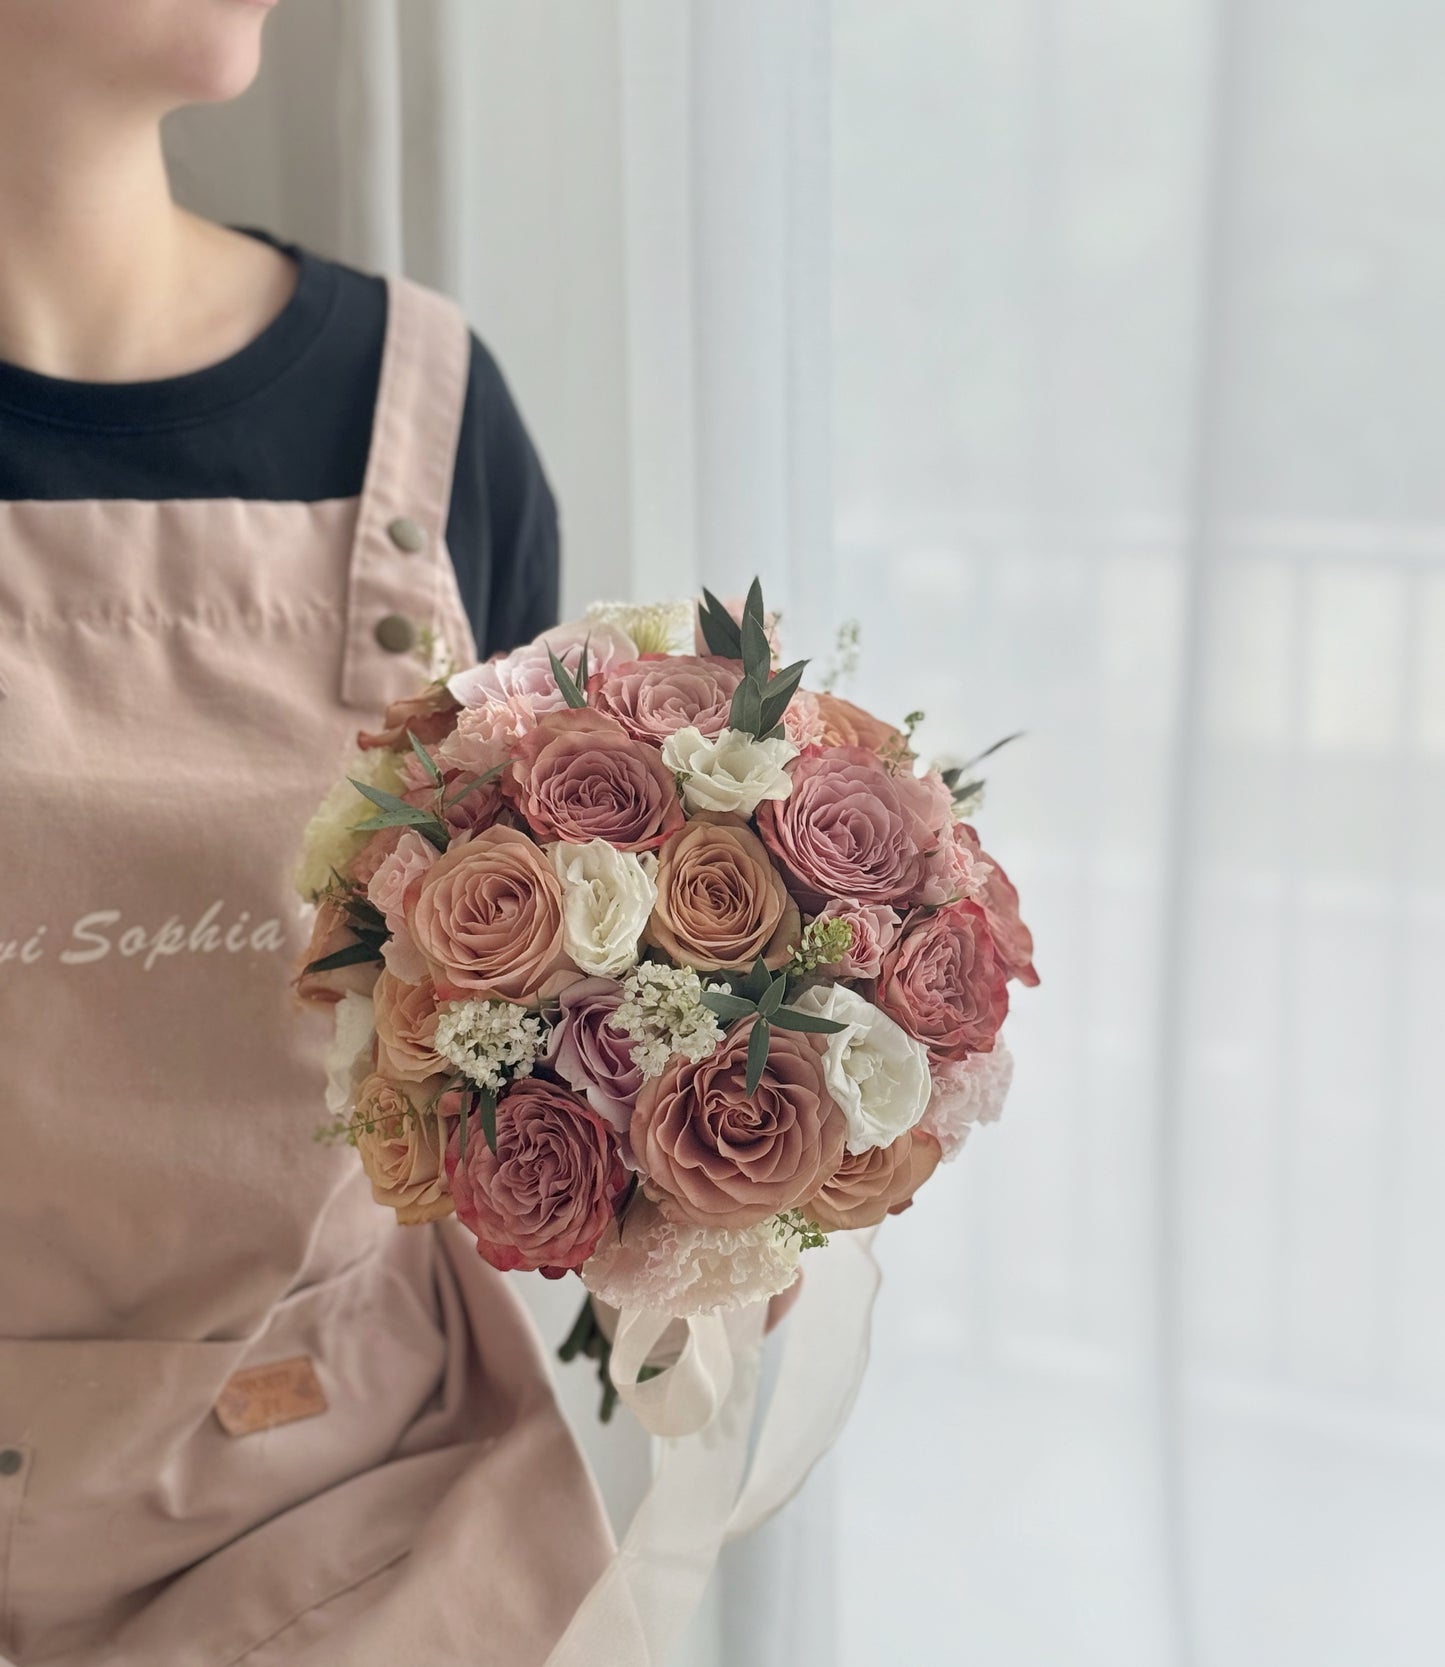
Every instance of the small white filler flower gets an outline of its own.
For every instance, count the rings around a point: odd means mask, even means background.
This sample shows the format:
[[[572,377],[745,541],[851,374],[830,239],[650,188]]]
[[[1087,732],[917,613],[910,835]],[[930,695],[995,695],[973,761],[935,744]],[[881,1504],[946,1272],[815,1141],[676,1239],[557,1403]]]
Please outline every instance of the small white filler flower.
[[[635,1043],[632,1056],[646,1080],[661,1075],[673,1055],[680,1054],[695,1062],[712,1055],[723,1039],[723,1031],[716,1016],[702,1003],[703,986],[695,969],[644,962],[632,970],[623,981],[624,998],[612,1014],[609,1024],[630,1036]]]
[[[534,1058],[547,1046],[547,1027],[539,1016],[523,1007],[506,1002],[469,1000],[449,1003],[439,1009],[434,1048],[477,1086],[498,1093],[507,1081],[531,1075]]]

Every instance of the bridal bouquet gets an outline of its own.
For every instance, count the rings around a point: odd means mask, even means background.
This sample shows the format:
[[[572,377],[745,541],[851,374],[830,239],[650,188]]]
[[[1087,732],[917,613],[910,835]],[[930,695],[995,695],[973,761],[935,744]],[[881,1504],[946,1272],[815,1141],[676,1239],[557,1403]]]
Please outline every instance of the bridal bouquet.
[[[352,1142],[378,1201],[412,1224],[456,1213],[493,1267],[579,1275],[591,1297],[562,1353],[595,1357],[609,1402],[607,1314],[642,1309],[674,1317],[721,1313],[779,1295],[795,1282],[801,1253],[902,1210],[975,1125],[998,1117],[1012,1069],[1001,1035],[1012,981],[1037,983],[1015,889],[967,821],[982,792],[970,766],[921,769],[908,720],[898,727],[803,683],[804,661],[781,668],[757,583],[743,605],[607,606],[395,704],[308,827],[298,887],[317,907],[314,936],[296,987],[305,1000],[336,1004],[326,1134]]]

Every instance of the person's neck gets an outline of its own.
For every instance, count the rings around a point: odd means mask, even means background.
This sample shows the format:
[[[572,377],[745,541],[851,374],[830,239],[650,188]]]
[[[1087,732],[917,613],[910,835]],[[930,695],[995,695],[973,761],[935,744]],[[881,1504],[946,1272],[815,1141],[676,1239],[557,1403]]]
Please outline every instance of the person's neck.
[[[252,339],[279,311],[295,286],[294,264],[272,248],[189,215],[172,200],[156,122],[98,135],[20,133],[0,114],[0,358],[45,375],[86,381],[139,381],[184,374],[226,357]]]

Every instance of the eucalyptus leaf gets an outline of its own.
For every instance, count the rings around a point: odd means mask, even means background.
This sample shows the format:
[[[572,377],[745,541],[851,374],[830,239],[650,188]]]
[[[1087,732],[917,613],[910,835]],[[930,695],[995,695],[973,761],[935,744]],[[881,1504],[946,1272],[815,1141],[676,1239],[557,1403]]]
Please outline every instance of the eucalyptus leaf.
[[[961,776],[963,772],[980,763],[1014,741],[1024,738],[1027,732],[1020,731],[1011,733],[957,767],[957,775]]]
[[[750,1095],[757,1090],[766,1066],[770,1037],[770,1027],[768,1021],[760,1017],[755,1023],[749,1038],[745,1084],[745,1092]]]
[[[586,699],[576,682],[549,646],[548,651],[550,665],[559,690],[570,708],[578,709],[586,706]]]
[[[817,1015],[803,1013],[795,1009],[783,1006],[772,1016],[770,1023],[778,1029],[818,1034],[834,1034],[847,1028],[845,1024]]]
[[[699,609],[699,621],[708,650],[721,658],[742,659],[742,640],[740,627],[719,599],[704,587],[703,601]]]
[[[771,668],[772,652],[763,621],[745,611],[742,627],[742,644],[744,665],[748,674],[765,682]]]
[[[309,963],[302,969],[306,973],[324,972],[352,965],[357,965],[381,960],[380,945],[361,941]]]
[[[757,1004],[757,1011],[762,1018],[771,1019],[781,1007],[786,988],[787,979],[785,974],[774,979]]]
[[[440,787],[442,780],[442,772],[430,755],[418,740],[414,733],[407,731],[408,737],[415,756],[419,759],[434,784]]]
[[[466,1162],[468,1139],[468,1126],[471,1113],[471,1106],[464,1100],[458,1127],[458,1143],[459,1161],[464,1168]]]
[[[497,1099],[495,1094],[488,1091],[480,1091],[478,1095],[478,1105],[483,1133],[489,1147],[494,1155],[497,1150]]]
[[[704,1005],[717,1017],[725,1023],[731,1023],[749,1016],[757,1011],[756,1005],[749,1000],[721,991],[711,992],[705,991],[701,998]]]
[[[476,789],[496,779],[508,767],[505,761],[472,778],[464,785],[453,793],[445,802],[445,808],[450,809]]]
[[[348,778],[352,786],[363,796],[384,812],[409,812],[417,808],[408,804],[404,799],[363,782]]]
[[[758,957],[749,971],[741,982],[741,993],[756,1004],[772,983],[772,975],[762,958]]]

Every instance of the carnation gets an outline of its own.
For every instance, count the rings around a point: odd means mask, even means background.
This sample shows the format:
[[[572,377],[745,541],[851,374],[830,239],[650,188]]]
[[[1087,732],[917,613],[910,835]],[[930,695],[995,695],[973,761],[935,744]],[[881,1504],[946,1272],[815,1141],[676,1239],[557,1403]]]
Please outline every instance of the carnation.
[[[680,776],[684,803],[690,812],[709,811],[751,816],[761,801],[785,799],[792,788],[787,766],[798,754],[798,746],[786,738],[760,739],[742,731],[725,728],[712,740],[693,727],[686,727],[669,736],[662,746],[662,760]]]
[[[674,1054],[695,1062],[708,1057],[720,1044],[724,1034],[717,1018],[703,1002],[704,989],[698,973],[690,967],[672,967],[659,963],[642,963],[623,980],[623,999],[613,1014],[611,1024],[634,1040],[632,1055],[645,1080],[660,1076]]]
[[[370,1072],[374,1037],[372,1000],[366,995],[350,991],[343,994],[334,1007],[334,1033],[324,1061],[327,1080],[325,1096],[327,1108],[335,1118],[348,1118],[354,1105],[357,1088]]]
[[[1002,1037],[996,1037],[992,1051],[972,1054],[962,1061],[946,1063],[935,1069],[932,1097],[919,1127],[939,1143],[944,1161],[951,1161],[960,1151],[973,1125],[996,1121],[1000,1116],[1013,1079],[1014,1060]]]
[[[585,1287],[600,1301],[616,1309],[653,1309],[679,1316],[719,1313],[766,1300],[788,1289],[797,1277],[802,1240],[774,1217],[748,1228],[731,1229],[668,1221],[651,1201],[639,1194],[619,1221],[608,1227],[580,1274]]]
[[[498,1093],[507,1080],[530,1076],[536,1055],[547,1047],[547,1030],[542,1020],[525,1008],[508,1002],[467,1000],[448,1003],[438,1010],[435,1037],[435,1051],[477,1086]]]

